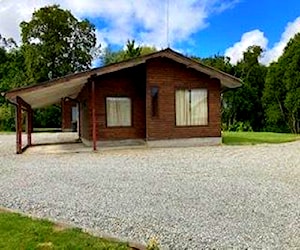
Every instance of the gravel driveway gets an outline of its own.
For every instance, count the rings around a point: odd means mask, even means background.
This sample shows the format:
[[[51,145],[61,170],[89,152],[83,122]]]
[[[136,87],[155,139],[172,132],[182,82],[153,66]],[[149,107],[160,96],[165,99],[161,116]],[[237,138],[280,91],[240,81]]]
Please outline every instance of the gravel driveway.
[[[32,154],[14,155],[15,139],[14,135],[0,135],[0,206],[16,209],[38,216],[65,221],[82,227],[95,229],[100,232],[135,241],[147,242],[149,238],[156,237],[163,247],[167,249],[235,248],[266,249],[300,249],[300,141],[285,144],[250,146],[224,146],[189,148],[117,150],[94,153],[90,152],[75,154]]]

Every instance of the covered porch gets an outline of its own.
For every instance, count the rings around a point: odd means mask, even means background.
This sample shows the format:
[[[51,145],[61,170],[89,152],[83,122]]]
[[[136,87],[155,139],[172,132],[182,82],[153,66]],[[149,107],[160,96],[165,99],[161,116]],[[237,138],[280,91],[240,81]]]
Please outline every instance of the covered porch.
[[[106,66],[68,75],[42,83],[11,90],[2,94],[11,104],[15,106],[16,114],[16,154],[22,154],[24,150],[35,145],[35,141],[33,133],[33,111],[34,109],[46,107],[53,104],[59,104],[66,100],[70,100],[78,103],[79,107],[77,130],[78,132],[77,139],[82,139],[82,127],[87,124],[83,124],[88,120],[90,129],[87,136],[92,139],[85,145],[90,145],[95,152],[97,149],[97,137],[99,128],[97,119],[96,106],[98,101],[96,95],[96,81],[101,76],[131,68],[145,63],[147,59],[152,57],[154,55],[148,55],[140,58]],[[80,95],[83,89],[88,90],[87,103],[80,99]],[[24,140],[23,126],[22,122],[25,116],[26,122],[26,137]],[[90,116],[85,117],[82,111],[86,107]],[[112,143],[106,141],[102,147],[111,147]],[[112,145],[118,145],[118,142],[114,141]],[[128,144],[129,142],[122,141],[121,144]],[[64,131],[64,124],[62,128]]]
[[[145,136],[145,125],[143,121],[142,135],[140,139],[127,139],[120,138],[99,142],[97,138],[99,131],[107,133],[107,137],[111,136],[109,130],[106,131],[99,126],[99,90],[101,94],[102,85],[99,81],[105,79],[106,75],[116,71],[128,70],[128,68],[136,67],[136,64],[129,65],[121,63],[120,65],[114,65],[79,73],[69,75],[43,83],[20,88],[4,93],[4,97],[15,107],[16,117],[15,121],[16,133],[16,154],[22,154],[25,150],[29,153],[56,152],[70,152],[95,151],[100,148],[104,150],[114,148],[143,147],[146,145],[144,140]],[[58,132],[52,133],[52,136],[40,136],[45,133],[34,133],[33,128],[33,123],[34,109],[43,108],[53,104],[60,104],[63,112],[66,100],[77,104],[78,108],[78,121],[76,134],[69,131],[62,133]],[[146,91],[144,82],[142,91],[143,93],[143,111],[145,108],[145,98]],[[83,131],[87,131],[88,135],[92,140],[84,140]],[[83,101],[82,96],[82,90],[87,91],[87,98]],[[89,129],[82,130],[88,123]],[[62,125],[62,131],[66,131],[63,123]],[[103,109],[105,105],[100,104]],[[25,130],[24,127],[24,119],[25,121]],[[118,80],[122,81],[122,77]]]
[[[54,132],[56,133],[48,132],[41,132],[33,133],[32,136],[34,139],[34,143],[27,149],[25,153],[26,155],[63,154],[71,154],[78,153],[91,152],[91,147],[87,147],[85,144],[81,143],[78,139],[78,133],[74,132]],[[104,144],[97,148],[97,151],[102,151],[122,149],[145,148],[146,146],[145,142],[141,140],[141,141],[130,142],[128,141],[111,141]]]
[[[40,135],[44,133],[33,133],[33,118],[34,114],[33,110],[39,108],[43,108],[53,104],[61,104],[63,110],[65,101],[70,100],[74,102],[78,102],[76,98],[82,88],[86,84],[94,85],[91,79],[91,74],[84,73],[75,74],[53,80],[40,84],[16,89],[8,92],[4,95],[15,108],[16,117],[15,121],[16,133],[16,153],[21,154],[30,147],[34,147],[36,152],[38,149],[34,146],[52,147],[57,147],[61,144],[63,148],[68,144],[74,144],[80,142],[80,126],[81,124],[80,115],[78,115],[78,128],[76,133],[64,133],[64,137],[61,133],[53,133],[57,135],[51,138],[42,136]]]

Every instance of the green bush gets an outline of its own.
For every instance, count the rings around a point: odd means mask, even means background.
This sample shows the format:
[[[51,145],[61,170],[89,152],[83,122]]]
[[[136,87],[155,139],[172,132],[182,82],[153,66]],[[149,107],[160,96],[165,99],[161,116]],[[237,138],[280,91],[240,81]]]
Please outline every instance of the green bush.
[[[5,103],[1,105],[0,106],[0,131],[11,131],[15,130],[15,115],[14,108],[11,106]]]
[[[237,132],[250,132],[254,130],[252,128],[249,121],[245,121],[247,122],[237,122],[233,124],[228,127],[228,131]]]
[[[61,126],[61,110],[60,106],[56,105],[53,105],[46,108],[43,108],[34,110],[33,124],[35,128],[60,128]]]

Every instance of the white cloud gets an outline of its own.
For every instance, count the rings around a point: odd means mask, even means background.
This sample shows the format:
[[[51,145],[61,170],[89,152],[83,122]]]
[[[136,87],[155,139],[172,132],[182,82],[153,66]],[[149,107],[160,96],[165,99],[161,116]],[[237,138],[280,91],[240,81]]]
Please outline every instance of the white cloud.
[[[281,37],[280,41],[275,44],[271,49],[266,50],[261,60],[262,64],[268,64],[272,62],[277,60],[282,54],[286,46],[290,39],[294,37],[295,35],[296,34],[300,32],[300,17],[298,17],[295,21],[291,22],[288,23]]]
[[[51,2],[44,0],[39,1],[29,0],[25,1],[11,0],[0,0],[0,34],[7,38],[11,37],[15,39],[19,43],[21,39],[20,36],[20,30],[19,25],[22,21],[30,19],[31,15],[34,10],[43,6]]]
[[[243,34],[241,40],[225,51],[225,56],[231,57],[231,61],[234,65],[243,58],[243,53],[249,46],[256,45],[261,46],[264,52],[260,60],[262,64],[268,65],[272,62],[277,61],[282,54],[286,46],[290,39],[294,37],[296,34],[300,32],[300,17],[299,17],[293,21],[288,23],[284,31],[281,36],[280,41],[274,44],[272,48],[268,48],[268,40],[265,36],[264,33],[258,30],[254,30]]]
[[[69,9],[77,18],[93,18],[94,21],[98,18],[105,22],[106,27],[98,27],[97,37],[100,37],[101,43],[106,44],[110,43],[119,45],[123,45],[127,39],[134,39],[141,43],[154,45],[158,47],[166,47],[167,43],[166,21],[167,1],[155,0],[144,0],[142,1],[130,0],[40,0],[0,0],[0,34],[6,37],[13,37],[15,40],[20,41],[20,36],[19,23],[24,20],[26,21],[30,20],[33,11],[43,6],[51,4],[59,4],[64,8]],[[211,13],[219,13],[233,7],[240,0],[169,0],[169,43],[171,44],[188,40],[192,34],[208,26],[207,19]]]
[[[235,64],[240,60],[243,58],[243,54],[247,49],[249,46],[256,45],[260,46],[264,49],[268,48],[267,47],[268,41],[266,37],[265,38],[264,33],[258,30],[254,30],[243,34],[241,40],[233,45],[232,47],[228,48],[225,52],[225,56],[230,57],[231,59],[231,63]]]

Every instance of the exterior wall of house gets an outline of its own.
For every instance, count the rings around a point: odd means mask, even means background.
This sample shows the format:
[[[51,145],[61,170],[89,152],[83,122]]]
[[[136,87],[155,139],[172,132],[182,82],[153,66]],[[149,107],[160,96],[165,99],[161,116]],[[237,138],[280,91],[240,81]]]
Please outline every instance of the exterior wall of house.
[[[220,101],[220,92],[221,88],[220,81],[216,79],[212,79],[208,76],[190,68],[166,58],[158,58],[147,61],[147,95],[146,104],[147,110],[146,121],[147,125],[146,136],[147,140],[175,139],[184,138],[209,137],[221,137],[221,124]],[[175,123],[176,122],[175,105],[175,90],[184,88],[188,89],[199,88],[206,88],[208,91],[208,125],[204,126],[182,127],[177,127]],[[159,87],[158,100],[158,117],[152,117],[151,97],[151,87]]]
[[[97,132],[97,142],[113,140],[144,139],[151,141],[156,140],[190,138],[204,138],[208,137],[219,140],[221,132],[220,93],[221,87],[219,79],[211,79],[209,76],[166,58],[159,58],[150,60],[144,65],[134,67],[112,73],[96,78],[95,83],[96,130]],[[175,123],[176,118],[175,109],[175,90],[184,88],[188,89],[199,88],[206,88],[208,91],[208,125],[203,126],[183,127],[177,127]],[[106,97],[127,97],[131,98],[132,106],[132,127],[107,127],[106,120]],[[91,87],[88,83],[83,89],[78,97],[80,101],[81,131],[82,138],[87,142],[92,142],[92,120]],[[158,106],[158,117],[152,117],[151,91],[151,87],[159,87]]]
[[[76,107],[77,105],[78,104],[74,101],[70,100],[62,100],[61,106],[62,110],[62,131],[72,131],[72,107]]]
[[[95,83],[95,97],[97,141],[133,139],[145,139],[145,134],[146,115],[145,112],[145,91],[146,87],[145,73],[146,71],[144,65],[127,69],[96,78]],[[131,108],[132,126],[128,127],[108,127],[106,121],[106,97],[129,97],[131,100]],[[91,88],[87,85],[79,96],[78,98],[80,101],[82,107],[84,100],[85,100],[89,108],[86,112],[81,107],[82,119],[82,135],[83,139],[90,141],[92,140],[92,107]],[[87,118],[88,122],[85,121]]]

